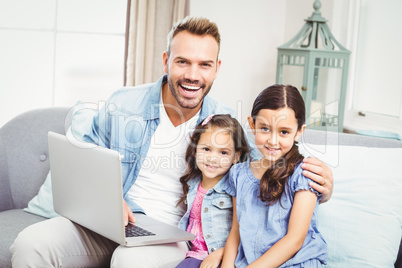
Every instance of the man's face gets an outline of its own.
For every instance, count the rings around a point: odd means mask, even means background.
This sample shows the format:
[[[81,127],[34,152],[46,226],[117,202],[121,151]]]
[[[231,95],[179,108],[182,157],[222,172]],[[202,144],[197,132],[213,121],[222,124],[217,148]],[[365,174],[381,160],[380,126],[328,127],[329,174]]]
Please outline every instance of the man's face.
[[[194,35],[184,31],[177,34],[172,40],[171,45],[170,56],[168,57],[166,51],[163,56],[164,66],[165,71],[168,75],[168,83],[170,91],[174,99],[180,107],[188,109],[200,108],[203,98],[208,94],[217,75],[221,62],[217,59],[218,55],[218,45],[215,39],[211,35],[202,36]]]

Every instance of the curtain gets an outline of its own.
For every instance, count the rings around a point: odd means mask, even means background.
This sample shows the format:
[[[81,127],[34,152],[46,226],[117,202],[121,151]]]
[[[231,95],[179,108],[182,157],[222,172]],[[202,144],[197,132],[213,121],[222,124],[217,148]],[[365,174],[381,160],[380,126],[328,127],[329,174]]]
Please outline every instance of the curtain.
[[[187,0],[129,0],[128,4],[129,16],[128,26],[126,32],[126,59],[125,86],[133,86],[156,81],[161,76],[164,74],[162,60],[162,55],[167,47],[167,36],[174,23],[184,18],[188,14],[188,10]]]

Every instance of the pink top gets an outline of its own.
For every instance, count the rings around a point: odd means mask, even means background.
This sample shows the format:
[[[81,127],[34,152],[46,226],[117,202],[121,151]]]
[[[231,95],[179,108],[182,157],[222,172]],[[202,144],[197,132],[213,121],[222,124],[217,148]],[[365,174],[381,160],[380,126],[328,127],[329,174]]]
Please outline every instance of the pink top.
[[[201,214],[202,204],[204,196],[207,191],[202,188],[200,183],[190,212],[189,219],[189,223],[187,231],[197,236],[192,242],[192,247],[190,251],[186,255],[186,257],[190,257],[202,260],[208,256],[208,249],[205,241],[203,236],[201,218]]]

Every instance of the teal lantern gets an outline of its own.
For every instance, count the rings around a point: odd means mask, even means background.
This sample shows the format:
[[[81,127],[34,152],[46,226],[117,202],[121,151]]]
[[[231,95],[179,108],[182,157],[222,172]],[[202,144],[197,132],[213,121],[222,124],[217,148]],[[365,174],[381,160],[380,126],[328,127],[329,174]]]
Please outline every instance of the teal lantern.
[[[350,52],[341,45],[334,37],[330,31],[326,19],[322,17],[320,11],[321,5],[320,1],[316,0],[313,5],[315,10],[311,17],[307,18],[305,24],[295,37],[278,48],[276,83],[281,84],[290,84],[295,86],[301,91],[306,107],[306,121],[307,127],[316,129],[343,132],[343,127],[346,91],[349,63]]]

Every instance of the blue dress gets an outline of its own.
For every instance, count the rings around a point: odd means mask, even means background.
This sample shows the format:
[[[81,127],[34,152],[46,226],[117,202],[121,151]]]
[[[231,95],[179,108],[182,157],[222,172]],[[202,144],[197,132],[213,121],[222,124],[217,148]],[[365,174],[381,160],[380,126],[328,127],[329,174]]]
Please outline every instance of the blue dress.
[[[302,171],[301,164],[296,167],[293,175],[288,178],[286,190],[283,194],[281,200],[282,207],[278,201],[269,207],[259,199],[259,188],[260,180],[254,177],[249,166],[251,162],[247,161],[233,166],[229,173],[229,177],[227,193],[236,197],[237,215],[239,224],[240,240],[239,250],[235,263],[235,267],[244,267],[253,262],[265,253],[269,248],[286,235],[291,211],[295,193],[300,190],[311,190],[319,196],[311,221],[307,235],[302,248],[289,260],[279,267],[320,267],[326,263],[327,251],[326,243],[317,228],[317,222],[316,213],[320,194],[314,190],[308,185],[311,180],[302,175]]]

